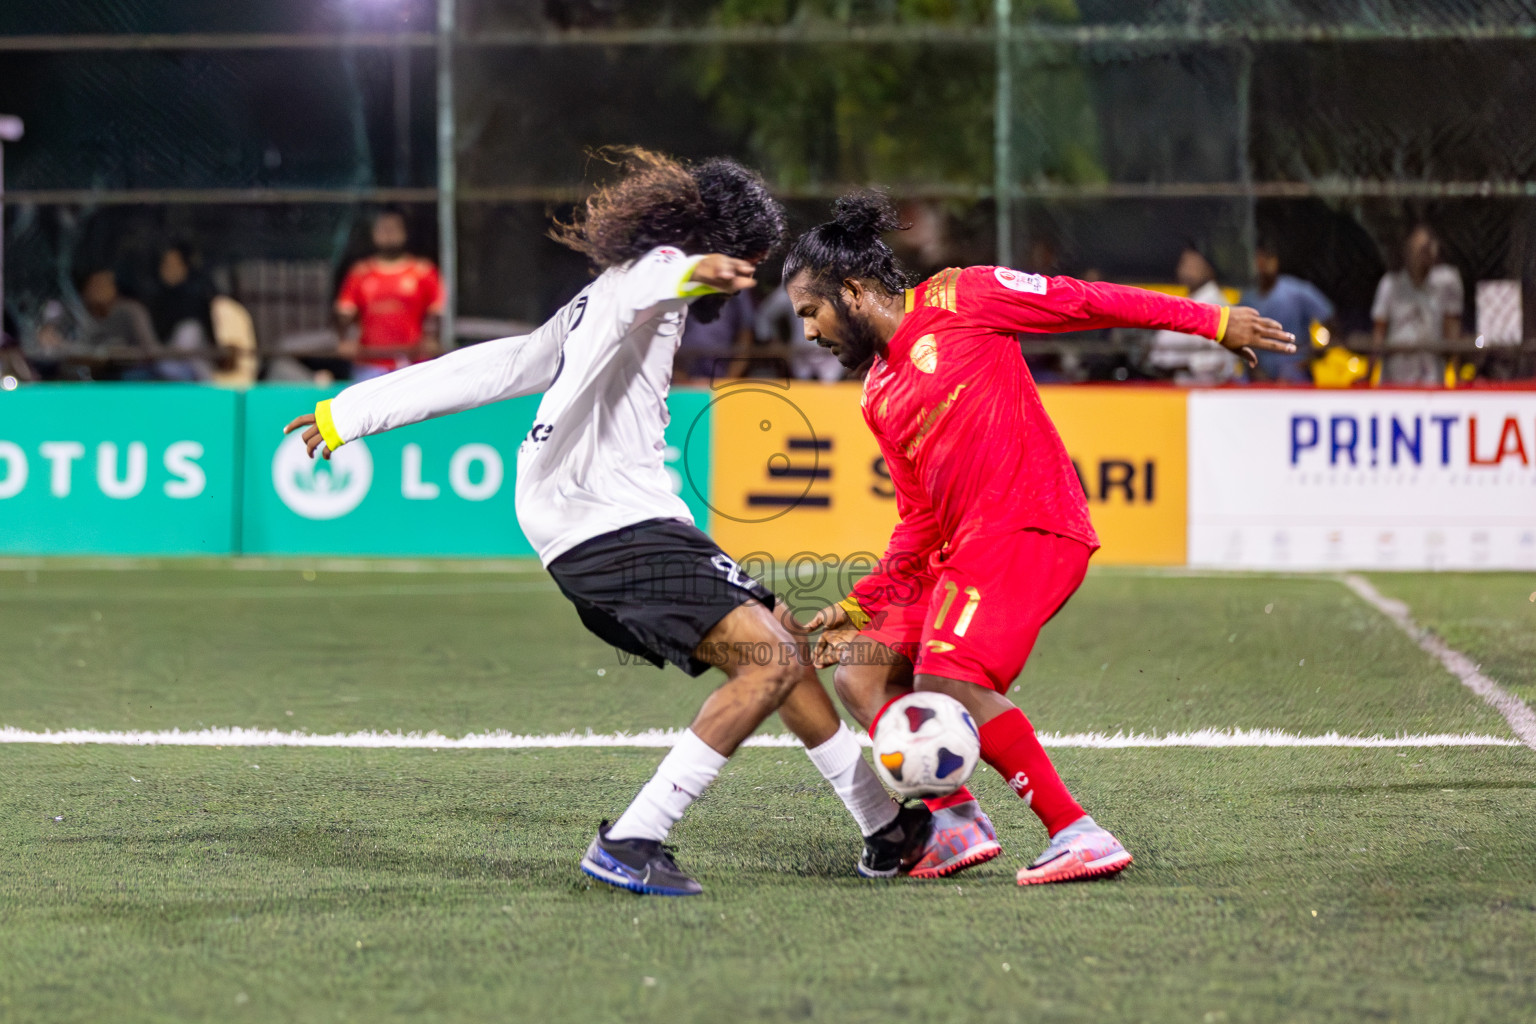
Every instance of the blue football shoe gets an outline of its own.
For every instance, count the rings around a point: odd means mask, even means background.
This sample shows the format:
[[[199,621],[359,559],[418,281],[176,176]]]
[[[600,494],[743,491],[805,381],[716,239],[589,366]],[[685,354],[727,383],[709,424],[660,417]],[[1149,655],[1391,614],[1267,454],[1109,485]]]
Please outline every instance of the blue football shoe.
[[[603,820],[580,865],[584,873],[608,884],[640,894],[666,896],[685,896],[701,894],[702,886],[678,867],[669,848],[656,840],[607,838],[611,823]]]

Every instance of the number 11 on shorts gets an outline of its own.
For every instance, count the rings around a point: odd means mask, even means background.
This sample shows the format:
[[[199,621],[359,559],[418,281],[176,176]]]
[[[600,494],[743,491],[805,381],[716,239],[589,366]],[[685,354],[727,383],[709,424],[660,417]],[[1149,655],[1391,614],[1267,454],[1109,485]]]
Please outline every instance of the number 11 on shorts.
[[[975,614],[981,598],[978,588],[968,585],[964,590],[967,600],[962,608],[952,631],[955,636],[964,637]],[[942,629],[959,589],[958,585],[952,581],[945,581],[942,586],[946,593],[939,607],[933,625],[934,629]]]

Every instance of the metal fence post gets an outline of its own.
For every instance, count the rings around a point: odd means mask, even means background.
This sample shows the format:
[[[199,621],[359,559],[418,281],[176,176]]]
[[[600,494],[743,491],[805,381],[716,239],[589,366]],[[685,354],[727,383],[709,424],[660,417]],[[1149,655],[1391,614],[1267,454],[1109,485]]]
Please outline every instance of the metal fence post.
[[[455,25],[455,0],[437,0],[437,201],[440,243],[439,265],[446,293],[441,321],[440,336],[444,347],[450,349],[456,346],[456,306],[458,295],[456,236],[456,180],[455,151],[456,140],[453,95],[453,56]]]
[[[994,194],[996,207],[997,265],[1011,267],[1013,260],[1013,190],[1011,148],[1012,108],[1011,41],[1011,0],[995,0],[996,58],[996,81],[994,139]]]

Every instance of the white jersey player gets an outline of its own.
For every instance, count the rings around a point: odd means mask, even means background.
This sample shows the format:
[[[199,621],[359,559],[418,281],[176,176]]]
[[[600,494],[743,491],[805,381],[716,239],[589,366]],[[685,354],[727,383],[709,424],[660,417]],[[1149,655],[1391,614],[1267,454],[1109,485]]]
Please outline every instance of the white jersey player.
[[[694,676],[718,666],[727,676],[627,810],[611,826],[602,822],[580,865],[587,874],[621,888],[655,895],[688,895],[703,891],[662,845],[671,827],[714,778],[739,744],[776,710],[853,815],[866,840],[857,870],[870,877],[891,876],[922,855],[931,819],[922,804],[901,809],[882,788],[851,731],[841,723],[777,600],[695,527],[664,466],[666,403],[674,356],[690,303],[698,301],[706,314],[725,296],[755,285],[754,265],[781,241],[783,214],[757,175],[726,159],[687,166],[641,150],[625,150],[626,175],[588,200],[583,219],[556,228],[555,237],[588,256],[602,271],[597,279],[533,334],[478,345],[359,384],[290,423],[287,430],[304,428],[309,451],[326,457],[349,440],[521,395],[545,392],[534,424],[519,449],[516,495],[518,522],[585,625],[598,636],[659,666],[668,660]]]

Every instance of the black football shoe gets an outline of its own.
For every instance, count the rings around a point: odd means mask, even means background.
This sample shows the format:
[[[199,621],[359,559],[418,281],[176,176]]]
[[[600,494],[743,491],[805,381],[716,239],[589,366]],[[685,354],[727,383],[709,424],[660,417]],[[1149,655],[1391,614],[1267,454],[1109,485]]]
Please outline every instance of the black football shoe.
[[[901,808],[893,822],[880,832],[865,838],[864,849],[857,867],[858,874],[867,878],[893,878],[917,860],[923,850],[933,826],[932,814],[922,802],[916,802]]]
[[[607,838],[611,823],[605,820],[601,824],[580,865],[583,872],[608,884],[640,894],[666,896],[685,896],[701,894],[702,886],[679,868],[670,849],[656,840]]]

